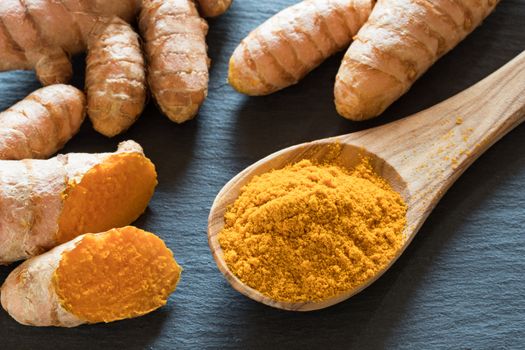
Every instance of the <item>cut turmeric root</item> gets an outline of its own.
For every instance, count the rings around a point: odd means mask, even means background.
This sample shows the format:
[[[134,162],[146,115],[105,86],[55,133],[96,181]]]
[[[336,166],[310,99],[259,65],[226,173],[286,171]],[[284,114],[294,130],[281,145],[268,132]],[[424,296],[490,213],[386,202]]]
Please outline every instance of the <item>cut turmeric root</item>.
[[[295,84],[327,58],[347,46],[368,17],[371,11],[374,1],[370,0],[305,0],[280,12],[265,22],[249,34],[235,50],[230,60],[228,81],[235,89],[242,93],[253,96],[269,94],[289,86]]]
[[[22,100],[0,114],[0,159],[11,160],[30,158],[46,158],[54,154],[77,133],[85,117],[85,97],[81,91],[72,86],[59,84],[45,87],[35,91]]]
[[[461,1],[439,0],[432,1],[398,0],[378,0],[367,22],[360,30],[346,53],[336,78],[335,89],[335,102],[338,112],[347,119],[362,120],[371,118],[380,114],[392,103],[407,91],[411,86],[436,60],[454,47],[482,22],[484,18],[490,14],[497,4],[499,0],[467,0]]]
[[[11,272],[1,289],[1,305],[16,320],[23,325],[72,327],[87,323],[110,322],[144,315],[166,304],[167,298],[175,290],[182,270],[175,260],[172,253],[160,238],[151,233],[129,226],[95,234],[86,234],[59,246],[48,252],[28,260]]]
[[[72,153],[44,160],[0,161],[0,220],[3,224],[0,231],[0,263],[8,263],[37,255],[57,245],[87,232],[99,232],[129,224],[138,218],[145,210],[157,184],[155,166],[144,155],[141,147],[133,141],[127,141],[120,144],[117,152],[96,154]]]

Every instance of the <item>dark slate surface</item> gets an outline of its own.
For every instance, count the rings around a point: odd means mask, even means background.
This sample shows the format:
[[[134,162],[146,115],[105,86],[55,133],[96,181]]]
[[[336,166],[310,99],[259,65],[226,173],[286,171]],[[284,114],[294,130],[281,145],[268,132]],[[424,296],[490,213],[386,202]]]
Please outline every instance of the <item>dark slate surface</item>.
[[[337,116],[332,103],[333,82],[341,54],[329,60],[297,86],[265,98],[249,98],[236,93],[226,84],[227,61],[237,43],[255,26],[294,0],[237,0],[228,14],[210,23],[209,49],[213,62],[209,96],[198,118],[181,126],[171,123],[151,103],[138,123],[125,135],[109,140],[95,133],[88,122],[63,151],[112,151],[120,140],[133,139],[140,142],[157,167],[160,183],[147,212],[136,224],[163,237],[185,269],[179,286],[166,307],[142,318],[105,325],[84,326],[74,329],[40,329],[21,326],[0,310],[0,349],[72,349],[273,348],[311,348],[412,349],[435,348],[474,349],[523,349],[525,345],[525,239],[524,235],[525,213],[525,126],[518,127],[479,159],[444,197],[404,255],[379,281],[352,299],[322,311],[301,314],[275,310],[243,297],[229,286],[217,269],[208,248],[206,236],[207,215],[214,197],[224,183],[240,170],[269,153],[297,143],[354,131],[388,122],[430,106],[464,89],[498,68],[525,48],[525,0],[505,0],[479,29],[439,62],[378,120],[361,123],[349,122]],[[0,73],[0,109],[4,109],[39,86],[31,72]],[[77,59],[75,85],[82,86],[82,59]],[[0,282],[9,272],[12,267],[0,267]]]

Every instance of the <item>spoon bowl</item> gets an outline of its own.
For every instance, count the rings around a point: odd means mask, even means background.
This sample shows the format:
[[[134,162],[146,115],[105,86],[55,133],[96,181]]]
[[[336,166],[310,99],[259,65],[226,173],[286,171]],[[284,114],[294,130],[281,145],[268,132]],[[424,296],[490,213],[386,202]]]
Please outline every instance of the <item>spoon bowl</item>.
[[[406,184],[396,170],[381,158],[367,151],[363,148],[348,144],[340,144],[340,148],[334,158],[333,145],[339,142],[338,138],[328,138],[316,141],[293,146],[277,152],[259,161],[245,169],[226,184],[217,196],[209,216],[208,237],[211,250],[219,269],[236,290],[249,297],[270,306],[288,310],[299,310],[304,311],[318,309],[332,305],[348,298],[368,286],[372,281],[346,293],[322,302],[309,302],[291,303],[275,301],[241,282],[228,267],[224,260],[222,248],[219,243],[218,236],[224,225],[224,216],[227,209],[237,198],[242,188],[255,176],[260,175],[274,169],[280,169],[288,165],[307,159],[322,163],[328,160],[348,169],[354,168],[363,158],[367,158],[375,172],[379,174],[391,185],[393,189],[400,193],[406,202],[409,197]]]
[[[211,208],[208,223],[208,239],[211,251],[219,269],[234,289],[254,300],[270,306],[286,310],[305,311],[321,309],[338,303],[360,292],[376,280],[392,265],[408,246],[430,213],[443,195],[457,179],[484,151],[511,130],[525,120],[525,51],[491,75],[470,88],[430,108],[398,121],[371,129],[345,135],[318,140],[289,147],[268,156],[245,169],[229,181],[218,194]],[[374,171],[386,180],[394,190],[400,193],[407,205],[406,223],[403,245],[388,265],[365,283],[351,290],[324,300],[295,303],[274,300],[243,283],[229,268],[224,260],[224,255],[218,240],[218,235],[224,226],[224,215],[227,209],[237,198],[241,189],[255,176],[306,159],[322,162],[328,160],[351,170],[364,157],[369,158]],[[341,149],[334,156],[333,147],[337,142]]]

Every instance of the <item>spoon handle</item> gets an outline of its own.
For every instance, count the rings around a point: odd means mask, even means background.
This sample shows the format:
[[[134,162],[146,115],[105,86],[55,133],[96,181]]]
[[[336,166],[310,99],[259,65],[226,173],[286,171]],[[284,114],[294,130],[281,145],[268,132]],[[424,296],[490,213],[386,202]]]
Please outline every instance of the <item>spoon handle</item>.
[[[423,211],[431,211],[441,196],[454,182],[481,154],[502,137],[525,120],[525,50],[500,69],[470,88],[432,107],[407,118],[376,128],[340,137],[340,142],[364,147],[386,160],[398,170],[402,178],[406,181],[408,191]]]

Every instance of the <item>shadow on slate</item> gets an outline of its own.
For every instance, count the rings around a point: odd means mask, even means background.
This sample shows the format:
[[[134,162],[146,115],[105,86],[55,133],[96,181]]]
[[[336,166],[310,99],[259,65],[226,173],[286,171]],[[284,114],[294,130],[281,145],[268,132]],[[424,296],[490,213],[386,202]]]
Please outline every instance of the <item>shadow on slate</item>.
[[[338,116],[333,105],[333,84],[343,52],[334,56],[296,85],[270,96],[249,98],[235,92],[226,82],[229,56],[243,37],[266,18],[296,1],[290,0],[273,0],[269,2],[247,0],[235,2],[226,16],[211,20],[208,41],[211,65],[209,95],[197,119],[179,126],[161,115],[151,100],[138,122],[125,134],[109,140],[95,132],[88,120],[62,152],[112,152],[120,141],[133,139],[140,143],[158,169],[159,185],[147,212],[134,224],[162,236],[184,269],[180,284],[164,308],[144,317],[105,325],[82,326],[74,329],[34,328],[20,326],[0,309],[0,349],[176,349],[180,348],[203,349],[227,348],[346,349],[417,349],[426,348],[519,349],[525,341],[525,282],[522,275],[525,265],[525,244],[523,237],[525,198],[522,182],[525,177],[524,126],[520,126],[492,148],[461,177],[440,202],[406,252],[382,278],[352,299],[325,310],[308,313],[292,313],[269,308],[244,297],[231,288],[217,269],[208,248],[206,234],[207,216],[213,199],[222,186],[240,170],[272,152],[299,143],[374,127],[406,116],[437,103],[470,86],[503,65],[525,48],[525,0],[507,0],[466,40],[439,61],[379,118],[359,123],[348,121]],[[39,86],[32,72],[0,73],[0,109],[5,109]],[[83,86],[83,57],[77,57],[74,65],[76,73],[73,84]],[[15,267],[0,267],[0,282]]]

